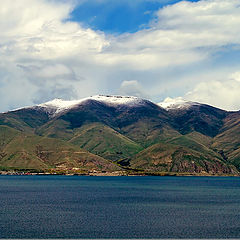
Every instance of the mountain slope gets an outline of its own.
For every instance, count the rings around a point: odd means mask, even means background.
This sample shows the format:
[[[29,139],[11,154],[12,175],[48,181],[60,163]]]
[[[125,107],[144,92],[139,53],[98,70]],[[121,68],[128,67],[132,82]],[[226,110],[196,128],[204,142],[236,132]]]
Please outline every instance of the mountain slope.
[[[179,104],[174,107],[176,105],[171,105],[171,108],[166,108],[168,111],[170,117],[172,118],[173,122],[172,126],[182,134],[186,134],[195,131],[207,136],[213,137],[217,135],[222,127],[224,123],[224,119],[228,116],[228,112],[208,105],[188,102],[184,102],[182,107],[179,106]]]
[[[0,126],[8,126],[14,128],[23,132],[32,132],[38,127],[46,123],[49,119],[49,117],[47,113],[40,108],[36,107],[32,107],[34,108],[25,108],[4,113],[0,114]]]
[[[106,170],[108,171],[119,170],[119,167],[104,159],[100,157],[90,153],[78,147],[66,142],[57,139],[42,137],[31,135],[26,135],[22,134],[17,134],[5,144],[2,144],[1,151],[0,166],[6,168],[30,169],[45,170],[52,168],[60,167],[67,168],[79,168],[82,170],[88,170],[92,169],[99,170]]]
[[[131,160],[130,165],[133,168],[143,169],[152,172],[170,172],[198,174],[209,174],[213,175],[236,174],[237,172],[234,166],[225,163],[219,159],[207,154],[200,152],[184,147],[172,144],[158,143],[146,149],[139,153]]]
[[[171,140],[166,143],[173,144],[179,146],[185,147],[192,150],[199,152],[203,154],[208,155],[214,158],[217,158],[221,160],[224,160],[220,154],[216,152],[211,149],[207,142],[201,143],[200,136],[201,138],[200,134],[198,134],[198,138],[193,139],[196,135],[191,133],[191,134],[184,135]],[[203,136],[205,135],[201,136],[205,139]]]
[[[67,140],[70,140],[74,135],[77,130],[87,124],[96,123],[105,125],[124,135],[133,141],[143,146],[148,146],[162,139],[174,137],[180,134],[170,126],[171,120],[168,116],[165,110],[147,100],[141,100],[137,98],[132,98],[135,99],[128,104],[123,103],[119,104],[114,103],[113,105],[110,99],[110,103],[105,101],[98,101],[94,99],[88,99],[63,112],[55,117],[37,130],[38,135],[60,138]]]
[[[236,174],[236,169],[231,165],[233,164],[240,170],[240,112],[229,112],[203,104],[186,101],[182,99],[169,99],[158,105],[146,100],[134,97],[114,96],[105,96],[101,95],[78,100],[68,101],[58,99],[45,103],[0,114],[0,166],[4,167],[32,168],[43,169],[64,167],[68,168],[75,167],[87,170],[88,169],[121,169],[116,166],[116,162],[125,168],[138,169],[145,171],[186,172],[194,174]]]
[[[128,158],[134,155],[143,149],[142,147],[126,137],[122,135],[118,132],[114,130],[107,126],[100,123],[95,123],[91,124],[87,124],[80,128],[75,135],[69,142],[70,142],[93,153],[103,157],[107,159],[110,159],[114,161],[125,158]]]
[[[214,141],[212,145],[212,148],[221,153],[224,158],[230,162],[232,162],[240,171],[240,112],[236,112],[230,114],[225,118],[223,127],[220,129],[220,133],[214,138]]]

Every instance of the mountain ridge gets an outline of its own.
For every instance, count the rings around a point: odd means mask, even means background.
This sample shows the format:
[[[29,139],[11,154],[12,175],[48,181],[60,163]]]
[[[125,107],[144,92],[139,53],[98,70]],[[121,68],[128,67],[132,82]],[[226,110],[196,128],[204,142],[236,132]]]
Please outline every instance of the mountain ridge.
[[[60,98],[56,98],[52,100],[39,104],[35,105],[22,107],[4,112],[1,113],[3,113],[14,112],[19,110],[35,108],[47,108],[59,111],[63,111],[74,107],[88,100],[94,100],[107,103],[110,104],[122,105],[127,104],[131,105],[146,101],[150,102],[153,104],[157,105],[166,110],[186,108],[188,108],[195,105],[203,105],[210,106],[214,108],[220,109],[227,112],[236,112],[239,110],[233,111],[226,110],[216,107],[215,107],[209,104],[190,101],[185,99],[181,97],[173,98],[167,97],[164,101],[156,103],[150,100],[149,100],[142,98],[133,96],[113,95],[95,95],[93,96],[87,97],[76,100],[65,100]]]
[[[86,159],[97,158],[105,159],[101,164],[111,164],[120,171],[130,171],[157,172],[161,171],[166,172],[189,173],[198,175],[205,174],[215,175],[236,174],[240,171],[240,137],[240,116],[239,112],[226,111],[209,105],[186,101],[182,99],[173,100],[169,99],[163,104],[157,104],[147,100],[135,97],[123,96],[98,95],[78,100],[66,101],[58,99],[30,107],[22,108],[0,114],[0,128],[7,127],[10,135],[16,130],[26,138],[30,135],[35,139],[43,143],[49,139],[56,142],[60,141],[66,147],[70,145],[86,151]],[[24,158],[13,150],[7,152],[3,137],[1,141],[2,155],[10,154],[14,160]],[[36,143],[28,142],[28,154],[37,159]],[[57,169],[56,160],[62,157],[57,153],[52,157],[53,165],[45,165]],[[63,153],[62,158],[68,162],[64,165],[71,166],[73,155],[66,157]],[[4,161],[0,162],[0,167],[6,167],[8,157],[4,156]],[[104,169],[104,166],[99,167],[91,165],[93,169]],[[8,160],[12,165],[14,167],[13,161]],[[168,160],[168,167],[162,167],[166,165]],[[56,152],[53,146],[52,152]],[[83,161],[83,157],[79,161]],[[95,163],[100,161],[93,161]]]

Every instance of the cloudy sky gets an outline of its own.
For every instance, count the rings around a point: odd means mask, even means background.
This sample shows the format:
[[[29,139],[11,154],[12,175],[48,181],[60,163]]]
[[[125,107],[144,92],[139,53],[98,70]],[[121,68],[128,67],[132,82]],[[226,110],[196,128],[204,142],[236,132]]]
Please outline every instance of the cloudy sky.
[[[155,102],[163,101],[167,97],[182,97],[186,99],[205,103],[229,110],[240,110],[240,2],[236,0],[209,0],[191,1],[169,0],[17,0],[7,1],[3,0],[0,5],[0,111],[5,111],[16,108],[41,103],[56,98],[62,98],[67,100],[83,98],[91,95],[104,94],[133,95],[149,99]]]

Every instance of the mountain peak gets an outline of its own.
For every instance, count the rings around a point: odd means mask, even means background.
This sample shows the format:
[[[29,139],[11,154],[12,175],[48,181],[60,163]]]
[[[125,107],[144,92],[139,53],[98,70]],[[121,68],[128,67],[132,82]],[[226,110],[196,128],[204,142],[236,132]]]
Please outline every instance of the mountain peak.
[[[201,105],[198,103],[186,100],[181,97],[173,98],[167,97],[169,98],[167,98],[162,102],[158,103],[159,106],[167,110],[178,109],[187,109],[192,106],[195,105]]]
[[[92,96],[88,98],[94,100],[99,101],[110,104],[122,105],[123,104],[135,104],[143,101],[143,99],[136,97],[132,96],[128,96],[112,95],[95,95],[97,96]]]
[[[96,96],[92,96],[85,98],[77,100],[65,100],[57,98],[47,102],[37,105],[37,107],[43,107],[45,111],[49,113],[49,115],[53,115],[53,116],[61,112],[72,108],[89,100],[93,100],[96,101],[112,106],[120,106],[125,105],[130,106],[134,106],[138,105],[143,104],[144,100],[140,98],[132,96],[128,96],[110,95],[94,95]]]

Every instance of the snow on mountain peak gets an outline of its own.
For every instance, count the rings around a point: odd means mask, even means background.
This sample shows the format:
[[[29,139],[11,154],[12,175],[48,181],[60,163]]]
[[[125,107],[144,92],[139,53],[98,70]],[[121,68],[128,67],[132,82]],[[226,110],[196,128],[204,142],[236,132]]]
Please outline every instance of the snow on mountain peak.
[[[104,104],[110,106],[120,107],[125,106],[131,107],[144,105],[149,101],[136,97],[132,96],[106,95],[97,95],[77,100],[65,100],[57,98],[53,100],[34,106],[21,108],[12,110],[13,111],[24,109],[36,109],[40,108],[44,111],[51,117],[53,117],[62,112],[76,107],[90,100],[96,101]],[[157,104],[159,106],[167,110],[176,109],[181,109],[188,108],[194,105],[199,105],[199,103],[188,101],[180,97],[174,99],[167,97],[164,101]]]
[[[77,100],[69,100],[55,99],[51,101],[41,104],[37,105],[37,107],[43,107],[48,114],[53,116],[63,111],[73,108],[78,105],[88,100],[93,100],[101,102],[108,105],[125,105],[132,106],[141,104],[144,101],[140,98],[128,96],[119,96],[101,95],[97,95]]]
[[[186,109],[194,105],[199,105],[199,103],[188,101],[182,98],[183,97],[179,97],[172,99],[174,98],[167,97],[169,98],[167,98],[162,102],[158,103],[159,106],[167,110],[176,109],[184,109],[184,108]]]
[[[106,104],[111,104],[122,105],[126,104],[129,105],[133,104],[137,104],[143,101],[142,100],[142,99],[136,97],[130,96],[120,96],[102,95],[97,95],[89,98],[87,99],[92,99],[97,101],[104,102]]]
[[[55,99],[42,104],[37,105],[38,107],[42,107],[49,110],[49,111],[47,112],[56,114],[62,111],[70,108],[80,103],[80,100],[65,100],[59,99]]]

